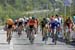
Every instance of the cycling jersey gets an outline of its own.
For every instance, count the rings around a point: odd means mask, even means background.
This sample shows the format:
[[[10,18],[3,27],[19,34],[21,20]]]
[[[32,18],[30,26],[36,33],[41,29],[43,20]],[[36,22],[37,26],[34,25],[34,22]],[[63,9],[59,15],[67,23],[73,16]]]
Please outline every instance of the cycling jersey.
[[[46,23],[47,25],[47,20],[45,20],[41,21],[42,28],[43,26],[44,28]]]
[[[28,25],[31,26],[29,25],[34,25],[35,24],[35,20],[31,19],[28,21]]]
[[[15,22],[11,19],[9,19],[6,21],[7,25],[13,25],[14,23]]]
[[[71,28],[72,26],[72,21],[68,19],[65,21],[67,26],[69,27],[67,28]]]
[[[24,23],[27,24],[27,20],[25,20]]]
[[[6,27],[9,29],[11,29],[14,24],[14,21],[12,19],[8,19],[6,22],[8,26]]]
[[[57,18],[59,23],[62,24],[62,19],[63,18],[59,17]]]
[[[59,27],[60,23],[54,20],[55,21],[51,21],[50,23],[50,27],[53,29],[54,29],[58,27]]]

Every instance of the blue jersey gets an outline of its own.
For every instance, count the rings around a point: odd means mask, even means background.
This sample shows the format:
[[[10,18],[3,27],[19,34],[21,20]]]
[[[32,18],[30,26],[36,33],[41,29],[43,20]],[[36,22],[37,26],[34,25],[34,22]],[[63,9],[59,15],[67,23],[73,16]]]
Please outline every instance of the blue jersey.
[[[60,26],[60,23],[56,21],[51,21],[50,24],[52,29],[54,29]]]

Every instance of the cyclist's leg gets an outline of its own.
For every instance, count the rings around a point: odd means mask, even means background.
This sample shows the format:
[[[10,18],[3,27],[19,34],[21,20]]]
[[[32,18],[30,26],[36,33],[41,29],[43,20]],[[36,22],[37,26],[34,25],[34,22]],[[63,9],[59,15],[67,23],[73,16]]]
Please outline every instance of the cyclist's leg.
[[[34,40],[34,36],[35,32],[33,31],[35,31],[33,26],[30,26],[30,30],[29,39],[31,44],[33,44]]]
[[[20,30],[20,26],[18,26],[18,34],[20,38],[21,31]]]
[[[56,42],[57,38],[56,29],[52,29],[52,42]]]
[[[9,34],[9,30],[7,28],[7,42],[8,40]]]
[[[69,26],[67,25],[66,29],[67,27],[66,31],[65,36],[65,42],[68,43],[69,41],[69,32],[70,34],[69,30]]]
[[[11,36],[12,36],[11,32],[12,30],[10,28],[9,35],[9,40],[11,40]]]
[[[8,40],[8,44],[10,44],[11,36],[11,29],[9,32]]]
[[[30,24],[29,29],[29,31],[28,36],[30,41],[31,37],[32,27]]]
[[[44,28],[46,27],[43,27],[42,30],[42,41],[46,40],[45,39],[45,33]]]
[[[70,27],[68,36],[69,42],[72,41],[72,35],[71,37],[72,33],[71,35],[72,29]]]
[[[8,25],[7,34],[7,41],[8,41],[10,30],[11,32],[12,25]]]
[[[52,29],[51,36],[53,39],[54,35],[54,29]]]
[[[30,31],[30,27],[28,25],[27,30],[27,39],[29,37]]]
[[[43,35],[43,26],[42,28],[42,37]]]
[[[11,35],[12,29],[12,25],[11,25],[8,30],[7,32],[8,36],[7,34],[8,38],[7,36],[7,41],[10,45]]]
[[[34,29],[37,29],[33,26],[32,25],[32,30],[31,31],[33,39],[34,39],[34,35],[36,34],[36,30]]]
[[[46,40],[45,39],[45,32],[43,28],[43,30],[42,41]]]
[[[48,28],[48,37],[51,37],[51,28]]]

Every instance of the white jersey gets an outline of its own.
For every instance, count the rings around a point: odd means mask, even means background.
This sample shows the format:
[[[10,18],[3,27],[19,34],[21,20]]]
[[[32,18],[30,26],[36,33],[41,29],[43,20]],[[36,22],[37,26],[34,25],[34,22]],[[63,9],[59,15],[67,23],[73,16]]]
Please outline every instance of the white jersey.
[[[62,24],[62,19],[63,18],[59,17],[57,18],[59,23]]]

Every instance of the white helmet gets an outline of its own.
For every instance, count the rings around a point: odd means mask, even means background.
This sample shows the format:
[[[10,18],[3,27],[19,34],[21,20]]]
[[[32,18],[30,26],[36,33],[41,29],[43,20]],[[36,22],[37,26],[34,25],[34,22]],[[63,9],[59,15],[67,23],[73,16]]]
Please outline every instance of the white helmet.
[[[51,19],[47,18],[48,21]]]
[[[58,22],[58,19],[57,18],[53,19]]]
[[[30,19],[32,19],[31,15],[29,18]]]
[[[24,19],[23,18],[19,18],[19,21],[24,21]]]
[[[29,20],[29,18],[26,18],[26,20]]]

